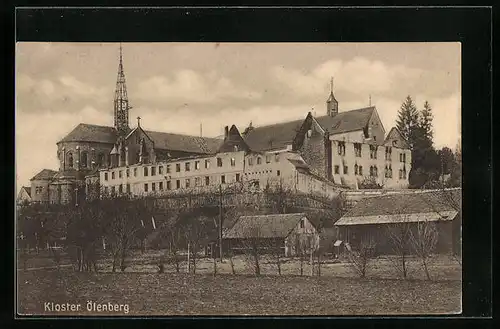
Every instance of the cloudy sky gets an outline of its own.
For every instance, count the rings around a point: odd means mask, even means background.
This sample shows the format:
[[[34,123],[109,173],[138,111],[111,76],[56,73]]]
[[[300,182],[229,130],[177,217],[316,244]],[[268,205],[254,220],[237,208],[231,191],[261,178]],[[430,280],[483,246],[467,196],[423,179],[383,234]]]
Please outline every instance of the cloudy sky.
[[[242,131],[252,120],[253,126],[302,118],[311,110],[318,115],[326,114],[325,102],[330,89],[330,78],[334,76],[334,90],[341,111],[367,106],[371,94],[371,103],[376,106],[387,132],[394,124],[398,109],[406,96],[410,94],[420,108],[427,99],[434,110],[435,146],[455,147],[460,135],[461,89],[460,74],[460,43],[316,43],[312,44],[260,43],[123,43],[124,65],[130,103],[133,107],[130,114],[130,124],[135,127],[137,115],[141,117],[141,124],[145,129],[199,135],[201,123],[204,137],[222,135],[224,125],[236,124]],[[81,122],[112,126],[113,100],[118,64],[119,44],[107,43],[18,43],[16,51],[16,153],[18,186],[29,184],[29,179],[43,168],[58,169],[56,154],[56,143]]]

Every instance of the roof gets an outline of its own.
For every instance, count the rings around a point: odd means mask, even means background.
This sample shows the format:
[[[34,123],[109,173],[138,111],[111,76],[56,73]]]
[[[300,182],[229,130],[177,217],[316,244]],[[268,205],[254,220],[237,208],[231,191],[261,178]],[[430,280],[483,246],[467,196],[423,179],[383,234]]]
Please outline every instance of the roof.
[[[278,149],[282,149],[292,144],[294,139],[304,120],[303,118],[298,120],[251,128],[244,136],[244,140],[253,151],[258,151]]]
[[[232,125],[228,132],[228,136],[224,140],[222,144],[218,150],[218,152],[234,152],[236,147],[236,150],[243,151],[249,151],[249,147],[241,136],[236,126]]]
[[[56,171],[48,169],[44,169],[42,170],[32,178],[30,179],[33,180],[52,180],[54,177],[58,172],[59,171]]]
[[[450,189],[448,190],[437,190],[396,194],[390,194],[379,196],[365,198],[361,200],[334,225],[372,224],[408,221],[431,220],[445,219],[445,215],[452,220],[461,209],[461,189]]]
[[[307,169],[308,171],[309,167],[305,161],[301,159],[289,159],[287,160],[293,164],[295,168]]]
[[[375,110],[374,106],[358,109],[340,112],[334,116],[325,115],[313,118],[320,124],[323,129],[328,130],[330,134],[336,134],[348,132],[353,131],[362,130],[368,123],[372,115]]]
[[[31,187],[23,186],[22,185],[21,189],[24,189],[28,195],[30,198],[31,196]]]
[[[145,131],[148,136],[153,140],[155,149],[161,149],[181,151],[196,153],[213,154],[217,152],[223,141],[219,139],[186,135],[151,131]]]
[[[388,145],[406,149],[410,148],[409,147],[408,143],[404,138],[399,130],[395,127],[393,127],[389,132],[386,137],[384,141],[384,145]],[[388,142],[392,141],[392,143]]]
[[[286,238],[297,225],[300,220],[307,216],[303,213],[293,213],[291,214],[275,214],[267,215],[245,216],[241,216],[235,224],[224,234],[224,238],[230,239],[241,238]]]
[[[117,133],[114,127],[94,125],[90,124],[80,123],[67,135],[57,143],[66,142],[95,142],[111,144],[116,142],[117,137]]]

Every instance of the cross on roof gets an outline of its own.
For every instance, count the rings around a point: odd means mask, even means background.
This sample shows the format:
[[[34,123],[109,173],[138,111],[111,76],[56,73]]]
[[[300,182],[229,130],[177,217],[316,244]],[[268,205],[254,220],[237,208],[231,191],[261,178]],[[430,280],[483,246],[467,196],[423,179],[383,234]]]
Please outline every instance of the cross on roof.
[[[140,126],[140,122],[141,118],[139,115],[137,118],[137,122],[138,128]]]

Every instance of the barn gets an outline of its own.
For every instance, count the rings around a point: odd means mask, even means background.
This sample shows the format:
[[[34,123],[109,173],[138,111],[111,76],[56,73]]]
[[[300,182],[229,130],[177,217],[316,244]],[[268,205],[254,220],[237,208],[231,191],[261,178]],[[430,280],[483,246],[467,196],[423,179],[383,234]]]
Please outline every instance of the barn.
[[[389,254],[394,252],[394,244],[401,240],[407,241],[409,253],[412,249],[410,245],[418,240],[422,242],[426,239],[430,241],[432,232],[436,253],[450,253],[459,254],[461,249],[461,205],[462,197],[460,188],[450,189],[419,191],[397,194],[391,194],[369,197],[361,200],[334,224],[339,230],[340,239],[350,248],[358,250],[362,247],[368,246],[378,254]]]
[[[278,252],[286,257],[295,255],[301,251],[305,251],[309,248],[316,249],[319,243],[319,235],[318,230],[311,220],[303,213],[292,213],[290,214],[274,214],[250,216],[241,216],[228,231],[224,232],[223,237],[223,245],[226,250],[229,250],[236,254],[257,250],[262,254]]]

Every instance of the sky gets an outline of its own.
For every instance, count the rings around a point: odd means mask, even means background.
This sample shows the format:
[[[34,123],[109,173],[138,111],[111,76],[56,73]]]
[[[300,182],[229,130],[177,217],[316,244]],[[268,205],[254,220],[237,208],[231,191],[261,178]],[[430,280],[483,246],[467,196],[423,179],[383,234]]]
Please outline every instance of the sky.
[[[427,99],[432,106],[434,117],[434,147],[447,146],[454,149],[460,137],[461,111],[461,43],[123,43],[123,61],[130,106],[130,126],[135,127],[139,115],[143,129],[177,133],[201,135],[208,137],[220,136],[225,126],[234,124],[242,131],[251,123],[256,126],[303,118],[311,111],[318,116],[326,114],[326,100],[329,94],[332,76],[334,93],[341,111],[365,107],[370,104],[375,106],[387,132],[394,126],[398,111],[406,96],[410,95],[420,110]],[[44,168],[58,170],[56,143],[81,122],[113,126],[113,99],[116,82],[119,53],[119,43],[18,43],[16,47],[16,172],[17,190],[22,185],[29,185],[29,179]]]

